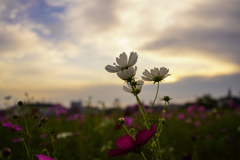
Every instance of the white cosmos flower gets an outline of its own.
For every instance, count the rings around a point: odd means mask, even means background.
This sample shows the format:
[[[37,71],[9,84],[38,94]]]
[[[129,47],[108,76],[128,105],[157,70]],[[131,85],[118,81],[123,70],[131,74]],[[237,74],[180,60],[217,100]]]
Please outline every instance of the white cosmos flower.
[[[117,72],[117,75],[122,79],[130,82],[135,75],[137,70],[137,69],[136,65],[135,68],[131,67],[130,67],[127,69],[122,70]]]
[[[144,81],[140,80],[138,82],[137,80],[136,90],[136,94],[140,93],[143,85],[144,83]],[[123,86],[123,90],[130,93],[134,93],[130,84],[131,83],[127,83],[127,86],[129,87]]]
[[[60,139],[61,138],[65,138],[69,136],[72,136],[74,134],[71,132],[64,132],[57,134],[57,138]]]
[[[159,68],[155,68],[154,66],[154,69],[151,69],[151,73],[147,70],[146,69],[143,73],[144,76],[142,76],[142,79],[146,81],[154,81],[155,84],[155,82],[159,82],[161,81],[165,78],[171,75],[172,74],[168,74],[169,71],[170,70],[164,67],[161,67],[159,71]]]
[[[125,52],[124,51],[121,55],[120,53],[119,59],[117,56],[116,61],[118,65],[114,66],[110,65],[107,65],[105,68],[108,72],[113,73],[115,73],[122,70],[127,69],[130,67],[135,65],[137,61],[138,57],[137,53],[135,52],[131,52],[130,54],[129,61],[128,58]]]

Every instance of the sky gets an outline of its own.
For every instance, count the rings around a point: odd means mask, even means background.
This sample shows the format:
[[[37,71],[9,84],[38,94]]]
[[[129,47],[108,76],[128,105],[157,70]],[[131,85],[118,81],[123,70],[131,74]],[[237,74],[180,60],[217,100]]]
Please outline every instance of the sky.
[[[118,56],[124,52],[128,55],[133,51],[138,53],[137,72],[136,77],[141,80],[142,72],[146,69],[150,70],[156,67],[167,67],[171,75],[161,83],[157,103],[161,103],[160,98],[167,95],[173,98],[171,103],[182,103],[195,100],[199,96],[208,93],[217,98],[225,96],[230,88],[233,95],[240,96],[240,0],[234,0],[209,0],[98,0],[94,1],[82,0],[0,0],[0,109],[5,107],[5,96],[11,95],[12,99],[9,103],[14,104],[20,100],[26,100],[24,93],[28,93],[30,97],[34,97],[33,101],[59,103],[69,107],[71,101],[81,101],[85,103],[91,95],[92,103],[97,105],[99,101],[106,103],[107,107],[111,107],[115,98],[119,99],[122,107],[136,102],[134,97],[129,93],[123,91],[122,86],[126,85],[116,74],[106,72],[105,66],[114,64]],[[147,104],[153,101],[157,88],[152,82],[145,82],[139,97]]]

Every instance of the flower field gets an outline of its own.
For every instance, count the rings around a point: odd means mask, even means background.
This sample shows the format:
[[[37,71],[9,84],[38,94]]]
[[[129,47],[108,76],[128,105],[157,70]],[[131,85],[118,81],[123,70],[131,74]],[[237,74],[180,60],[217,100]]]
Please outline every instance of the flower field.
[[[144,125],[142,115],[138,109],[134,108],[136,105],[132,106],[128,111],[116,108],[110,112],[103,110],[97,113],[88,112],[69,114],[63,111],[65,109],[58,107],[50,107],[51,114],[47,116],[42,112],[36,110],[36,108],[26,104],[23,108],[30,135],[25,137],[21,135],[21,131],[26,132],[23,116],[20,113],[17,117],[13,117],[12,109],[5,113],[1,113],[0,138],[0,148],[2,151],[1,159],[28,159],[27,151],[24,146],[26,144],[29,148],[30,159],[38,159],[36,155],[46,155],[52,159],[65,160],[81,159],[82,160],[101,160],[122,159],[126,160],[141,159],[140,155],[133,153],[129,153],[123,156],[118,156],[112,157],[108,155],[109,150],[118,148],[115,143],[118,138],[123,136],[128,133],[118,121],[119,117],[125,117],[125,126],[131,131],[139,132],[146,128]],[[176,107],[171,110],[166,109],[165,117],[166,123],[163,128],[160,138],[162,159],[174,159],[179,160],[183,159],[204,160],[237,160],[240,156],[240,110],[239,106],[232,108],[219,108],[207,109],[203,106],[194,105],[189,107],[181,108]],[[162,112],[153,112],[149,113],[149,121],[153,124],[162,117]],[[150,140],[149,142],[143,145],[143,150],[147,159],[153,159],[147,146],[152,145]],[[10,150],[10,157],[4,157],[6,147]]]

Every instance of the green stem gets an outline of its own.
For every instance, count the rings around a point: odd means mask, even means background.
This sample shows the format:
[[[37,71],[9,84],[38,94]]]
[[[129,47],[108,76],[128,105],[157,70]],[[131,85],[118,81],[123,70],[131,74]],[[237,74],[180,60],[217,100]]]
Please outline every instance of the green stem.
[[[22,139],[23,142],[27,152],[28,158],[28,160],[31,160],[28,148],[26,144],[24,139]]]
[[[31,133],[33,129],[36,125],[37,121],[36,123],[36,120],[32,127],[30,131],[30,133]]]
[[[160,133],[157,137],[158,148],[160,157],[160,160],[162,160],[161,153],[160,145],[159,140]]]
[[[133,137],[133,139],[135,139],[131,134],[127,128],[125,124],[123,124],[123,126],[129,135]]]
[[[148,121],[146,113],[143,106],[142,105],[142,104],[138,96],[136,94],[135,96],[137,101],[141,111],[142,111],[142,113],[146,123],[147,129],[150,129],[149,125],[149,121]]]
[[[162,118],[164,118],[165,112],[166,101],[164,104],[163,114]]]
[[[157,90],[154,101],[153,101],[152,105],[149,110],[148,110],[146,114],[150,111],[155,103],[158,93],[159,89],[159,81],[158,83]]]
[[[143,152],[141,150],[141,154],[144,159],[145,160],[146,160],[146,158]]]
[[[159,138],[161,134],[162,130],[162,128],[163,124],[161,122],[160,127],[159,133],[158,131],[159,127],[158,125],[157,132],[158,132],[157,137],[158,148],[160,157],[160,160],[162,160],[161,153],[160,145]],[[165,101],[164,106],[162,118],[164,118],[165,112],[166,103]]]
[[[23,115],[24,120],[27,133],[27,136],[30,136],[29,133],[27,124],[24,112],[22,108],[22,106],[20,107]]]
[[[131,85],[134,95],[135,96],[140,109],[143,115],[144,119],[146,123],[147,129],[151,129],[149,127],[149,123],[146,116],[146,113],[143,106],[142,105],[142,104],[138,96],[137,96],[135,88]]]

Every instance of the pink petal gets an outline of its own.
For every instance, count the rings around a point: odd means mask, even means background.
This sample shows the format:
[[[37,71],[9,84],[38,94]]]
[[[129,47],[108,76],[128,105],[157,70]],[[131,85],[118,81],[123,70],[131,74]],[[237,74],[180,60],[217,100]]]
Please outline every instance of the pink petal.
[[[17,142],[21,142],[22,141],[21,138],[16,138],[18,139],[12,139],[12,142],[16,143]]]
[[[38,160],[56,160],[51,158],[51,157],[44,155],[36,155],[37,158],[38,156]]]
[[[20,131],[20,129],[17,125],[16,123],[14,126],[14,130],[19,131]]]
[[[7,123],[2,123],[3,126],[10,128],[12,128],[12,123],[10,122],[5,122]]]
[[[120,156],[125,155],[130,152],[131,152],[132,149],[123,149],[117,148],[119,149],[110,149],[108,153],[109,156]]]
[[[136,147],[136,141],[129,135],[127,134],[123,137],[118,138],[117,142],[116,140],[116,146],[117,144],[118,148],[123,149],[128,149]]]
[[[136,137],[136,141],[138,145],[142,145],[147,143],[150,138],[155,134],[156,130],[155,126],[153,125],[152,125],[150,130],[146,129],[143,130],[137,133]]]

